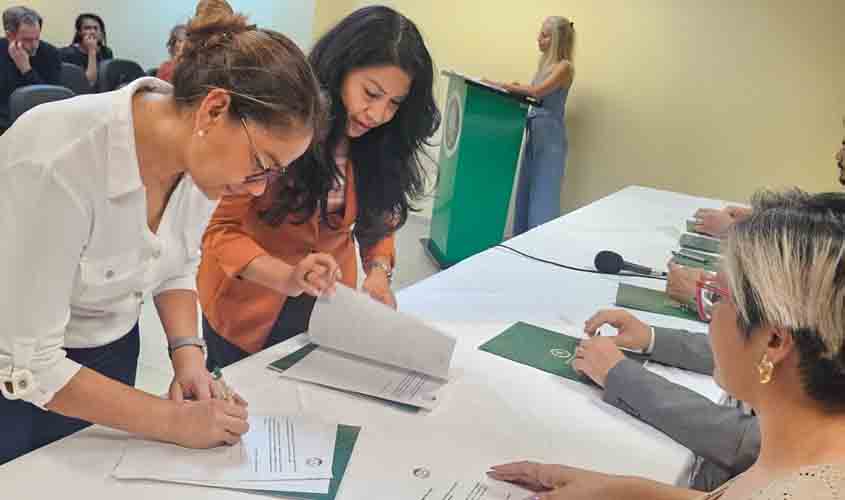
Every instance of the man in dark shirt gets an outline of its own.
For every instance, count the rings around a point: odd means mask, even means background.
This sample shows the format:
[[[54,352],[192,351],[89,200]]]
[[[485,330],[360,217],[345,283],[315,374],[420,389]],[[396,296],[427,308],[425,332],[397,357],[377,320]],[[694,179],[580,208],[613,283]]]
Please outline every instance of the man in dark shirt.
[[[6,38],[0,39],[0,134],[11,125],[9,113],[9,98],[17,88],[37,84],[48,84],[59,85],[61,78],[61,61],[58,50],[48,43],[40,40],[42,19],[34,10],[24,7],[11,7],[3,12],[2,17]]]

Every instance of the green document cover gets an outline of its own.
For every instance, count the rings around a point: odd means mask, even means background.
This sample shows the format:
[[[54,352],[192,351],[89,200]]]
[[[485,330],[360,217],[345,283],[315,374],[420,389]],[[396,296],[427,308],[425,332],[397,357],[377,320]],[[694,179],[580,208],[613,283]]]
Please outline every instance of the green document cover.
[[[571,363],[574,359],[575,351],[581,340],[567,335],[545,329],[526,323],[518,322],[497,336],[480,346],[480,350],[556,375],[583,383],[593,384],[589,378],[580,374],[572,368]],[[634,359],[643,359],[642,355],[627,353],[625,354]]]
[[[701,321],[693,306],[685,306],[669,297],[665,292],[657,290],[621,283],[618,288],[615,303],[618,306],[664,315],[697,321]]]
[[[680,247],[712,253],[720,254],[720,242],[718,239],[698,234],[684,233],[680,239]]]
[[[294,492],[267,492],[250,490],[249,493],[263,494],[274,497],[277,497],[306,500],[335,500],[342,480],[344,476],[353,452],[361,428],[352,426],[339,425],[336,438],[336,445],[333,464],[333,477],[330,482],[329,492],[326,494],[321,494]]]

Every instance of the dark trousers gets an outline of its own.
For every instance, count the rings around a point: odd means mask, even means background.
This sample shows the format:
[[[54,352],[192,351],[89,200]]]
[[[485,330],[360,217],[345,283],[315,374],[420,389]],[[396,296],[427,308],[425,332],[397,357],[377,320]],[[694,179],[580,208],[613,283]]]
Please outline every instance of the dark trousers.
[[[298,297],[288,297],[271,330],[263,349],[282,342],[308,330],[310,316],[317,298],[303,294]],[[203,315],[203,337],[207,345],[207,367],[210,372],[217,367],[222,368],[251,355],[227,340],[216,332]]]
[[[31,451],[90,426],[89,422],[43,410],[28,402],[20,400],[8,400],[0,395],[0,465]],[[105,346],[85,349],[66,349],[67,357],[88,368],[96,371],[103,375],[133,387],[135,382],[140,346],[138,325],[136,324],[127,335]]]

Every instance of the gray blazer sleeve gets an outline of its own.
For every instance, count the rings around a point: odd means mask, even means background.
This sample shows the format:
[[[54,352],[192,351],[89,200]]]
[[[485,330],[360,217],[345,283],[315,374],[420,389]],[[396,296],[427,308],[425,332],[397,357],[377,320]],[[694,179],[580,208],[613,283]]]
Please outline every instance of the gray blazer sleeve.
[[[654,349],[649,359],[660,363],[712,376],[713,370],[713,357],[708,334],[694,333],[683,330],[679,330],[656,327],[652,327],[655,335]]]
[[[751,466],[759,454],[760,438],[757,418],[745,413],[740,409],[715,404],[703,396],[650,372],[637,362],[626,359],[617,364],[608,374],[603,400],[660,430],[704,460],[726,470],[732,477],[744,471]]]

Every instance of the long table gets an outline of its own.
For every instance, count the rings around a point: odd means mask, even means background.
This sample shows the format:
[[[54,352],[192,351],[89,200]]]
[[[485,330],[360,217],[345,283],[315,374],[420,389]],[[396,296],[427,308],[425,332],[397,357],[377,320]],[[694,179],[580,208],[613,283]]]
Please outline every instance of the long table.
[[[687,480],[692,453],[651,427],[602,402],[598,388],[573,382],[479,351],[477,347],[519,320],[578,335],[585,319],[601,308],[612,306],[617,284],[624,281],[662,289],[664,283],[645,279],[612,277],[568,270],[531,260],[503,248],[492,248],[399,293],[400,309],[418,316],[458,338],[450,382],[439,407],[431,412],[412,412],[374,400],[288,380],[265,368],[269,363],[307,344],[304,334],[229,366],[224,372],[229,383],[249,400],[251,413],[300,413],[327,421],[363,427],[338,498],[397,500],[397,486],[415,480],[413,469],[424,465],[436,478],[480,477],[489,465],[513,460],[530,459],[586,467],[606,472],[638,475],[680,485]],[[699,207],[721,207],[723,202],[632,186],[508,241],[507,245],[532,255],[578,267],[590,267],[597,250],[612,249],[634,262],[664,267],[684,227],[684,219]],[[98,500],[157,498],[204,499],[242,499],[251,494],[225,490],[141,481],[121,482],[109,476],[120,457],[127,434],[96,425],[0,467],[0,492],[8,499],[81,498]],[[705,331],[703,324],[636,312],[644,320],[657,325]],[[707,392],[714,392],[712,379],[686,374],[683,382]]]

